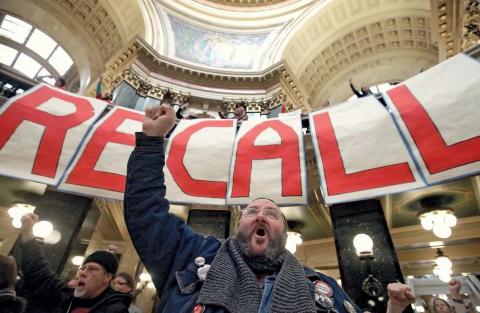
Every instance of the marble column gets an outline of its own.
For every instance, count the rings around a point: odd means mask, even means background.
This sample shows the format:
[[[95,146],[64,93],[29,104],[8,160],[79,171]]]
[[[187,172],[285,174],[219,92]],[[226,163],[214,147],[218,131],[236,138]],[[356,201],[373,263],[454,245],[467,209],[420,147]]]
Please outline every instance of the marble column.
[[[391,282],[403,282],[403,277],[381,205],[379,200],[366,200],[354,202],[332,205],[330,211],[334,231],[334,235],[338,261],[343,287],[358,306],[365,310],[367,309],[371,312],[386,312],[386,305],[388,300],[387,291],[387,285]],[[361,233],[367,234],[373,241],[373,256],[360,258],[356,253],[353,243],[354,236]],[[404,312],[413,312],[410,306]]]

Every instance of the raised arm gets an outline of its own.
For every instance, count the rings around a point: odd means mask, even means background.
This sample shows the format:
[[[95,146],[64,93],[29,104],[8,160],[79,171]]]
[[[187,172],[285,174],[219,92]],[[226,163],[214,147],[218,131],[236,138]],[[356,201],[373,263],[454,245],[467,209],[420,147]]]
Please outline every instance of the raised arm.
[[[175,283],[175,272],[183,268],[197,252],[204,241],[204,237],[193,232],[190,227],[177,217],[168,213],[169,203],[165,196],[166,192],[163,169],[165,162],[163,137],[173,126],[175,122],[175,112],[171,107],[164,105],[150,108],[146,111],[143,126],[143,133],[136,133],[136,146],[129,159],[127,170],[127,179],[124,202],[125,220],[133,243],[142,261],[151,275],[154,283],[160,294]]]
[[[41,249],[33,234],[33,226],[38,219],[37,215],[31,213],[23,216],[21,232],[22,242],[21,248],[22,252],[21,265],[26,289],[36,298],[41,298],[46,303],[53,303],[61,301],[62,297],[67,296],[71,293],[71,289],[62,281],[61,281],[51,269],[50,266],[41,252]]]
[[[401,313],[407,306],[415,301],[415,295],[412,291],[408,285],[400,283],[392,283],[387,286],[387,288],[389,299],[387,307],[387,313]]]
[[[349,84],[352,91],[357,97],[361,97],[364,95],[358,91],[353,84],[352,80],[350,78],[349,80]]]

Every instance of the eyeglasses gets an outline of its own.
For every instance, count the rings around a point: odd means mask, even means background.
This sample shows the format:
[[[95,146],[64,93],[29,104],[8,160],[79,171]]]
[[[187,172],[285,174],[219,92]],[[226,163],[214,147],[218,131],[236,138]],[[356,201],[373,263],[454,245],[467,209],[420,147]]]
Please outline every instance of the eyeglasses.
[[[257,216],[261,211],[265,217],[271,220],[277,220],[281,219],[281,215],[282,216],[280,212],[274,209],[267,209],[261,210],[255,207],[247,207],[242,211],[242,215],[248,217],[252,217]]]
[[[117,281],[119,280],[114,280],[114,283],[117,285],[123,286],[124,285],[128,285],[128,283],[127,282]]]

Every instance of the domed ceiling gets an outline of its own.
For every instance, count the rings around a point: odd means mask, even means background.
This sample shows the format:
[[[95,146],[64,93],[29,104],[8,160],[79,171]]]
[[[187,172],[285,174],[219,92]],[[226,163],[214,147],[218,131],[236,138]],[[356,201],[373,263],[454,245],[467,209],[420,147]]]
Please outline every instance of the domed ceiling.
[[[325,0],[321,1],[303,0],[298,1],[204,0],[151,0],[149,10],[145,10],[146,31],[145,38],[159,53],[194,67],[211,68],[228,72],[254,72],[263,70],[282,60],[286,62],[313,109],[326,99],[333,103],[345,100],[352,95],[347,82],[350,77],[359,85],[373,85],[385,82],[401,81],[436,63],[438,59],[437,47],[430,34],[430,2],[422,0]]]
[[[242,8],[255,7],[268,6],[274,4],[282,4],[286,2],[292,2],[296,0],[240,0],[196,0],[197,2],[206,4],[221,5],[233,7],[238,7]]]

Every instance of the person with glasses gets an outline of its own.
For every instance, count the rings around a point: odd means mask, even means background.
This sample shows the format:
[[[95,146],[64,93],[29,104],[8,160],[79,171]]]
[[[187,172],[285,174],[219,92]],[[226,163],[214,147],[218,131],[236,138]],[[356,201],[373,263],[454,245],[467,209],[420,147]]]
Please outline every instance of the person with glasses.
[[[78,281],[74,289],[70,288],[66,283],[60,280],[52,270],[42,254],[40,246],[33,234],[33,226],[39,218],[36,214],[30,213],[22,217],[21,235],[22,239],[21,249],[22,253],[21,265],[23,274],[23,288],[29,292],[27,300],[33,299],[35,303],[42,303],[42,309],[47,312],[86,313],[127,313],[132,299],[132,295],[116,292],[110,288],[110,283],[118,268],[118,261],[115,255],[107,251],[95,251],[86,257],[78,272]],[[28,309],[37,310],[29,306]]]
[[[158,312],[230,312],[237,313],[292,312],[299,313],[322,312],[353,313],[361,311],[333,278],[302,265],[294,255],[285,249],[287,234],[287,220],[275,202],[266,198],[260,198],[253,201],[242,211],[236,224],[234,235],[223,242],[212,236],[205,237],[195,232],[179,218],[169,213],[169,201],[165,198],[166,192],[163,169],[165,163],[164,146],[164,137],[175,123],[175,113],[170,106],[147,107],[143,123],[143,132],[136,134],[136,145],[128,161],[124,208],[125,221],[136,250],[151,276],[159,296]],[[413,300],[407,285],[395,284],[388,288],[394,301],[389,307],[389,313],[399,313]]]
[[[133,295],[135,291],[135,281],[133,277],[129,273],[123,272],[119,272],[121,273],[117,273],[111,283],[111,285],[112,289],[118,292]],[[134,304],[130,304],[129,309],[128,308],[129,313],[141,313],[141,312]]]

